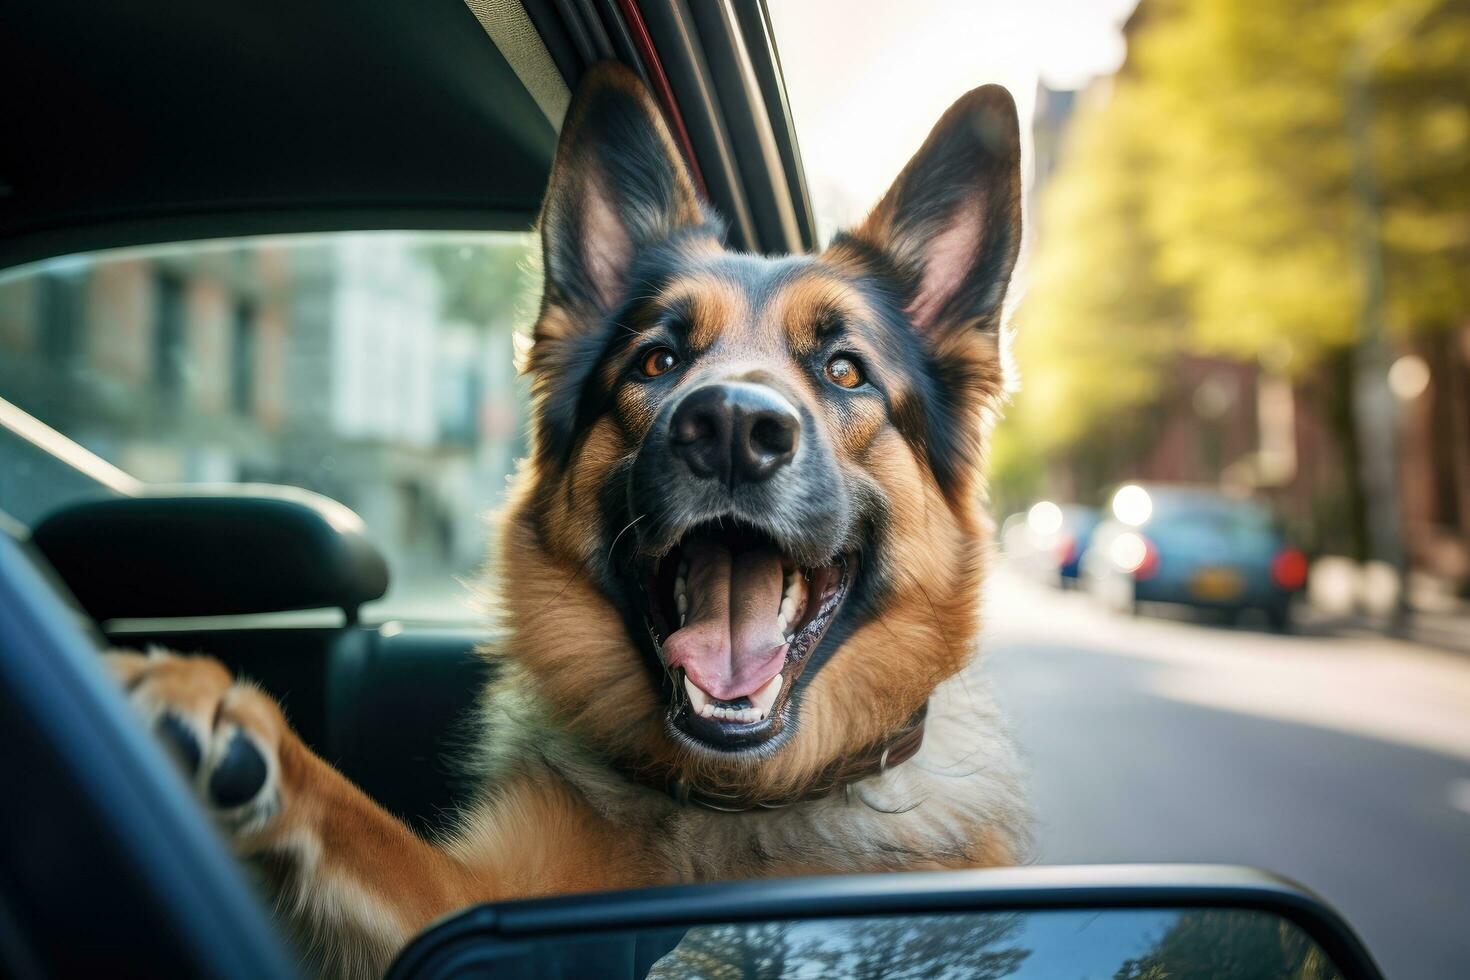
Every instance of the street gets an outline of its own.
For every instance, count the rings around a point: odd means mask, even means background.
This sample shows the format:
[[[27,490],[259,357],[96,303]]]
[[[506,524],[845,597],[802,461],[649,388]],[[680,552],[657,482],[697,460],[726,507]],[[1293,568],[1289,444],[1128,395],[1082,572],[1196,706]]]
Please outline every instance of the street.
[[[1443,980],[1470,972],[1470,657],[1376,637],[1285,636],[1152,616],[1133,618],[1105,611],[1085,595],[1061,592],[1002,569],[993,575],[987,599],[986,664],[1030,762],[1038,863],[1223,862],[1255,865],[1293,878],[1324,896],[1356,927],[1390,980]]]

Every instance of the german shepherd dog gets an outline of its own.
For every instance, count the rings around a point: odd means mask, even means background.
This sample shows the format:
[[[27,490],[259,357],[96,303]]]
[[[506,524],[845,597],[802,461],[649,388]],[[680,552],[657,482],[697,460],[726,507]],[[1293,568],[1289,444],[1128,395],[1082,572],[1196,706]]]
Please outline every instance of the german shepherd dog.
[[[498,666],[485,698],[480,792],[446,839],[424,841],[305,747],[273,700],[206,657],[113,654],[111,664],[146,717],[181,747],[200,795],[243,856],[265,870],[283,915],[330,975],[378,975],[406,941],[435,917],[472,903],[558,893],[762,876],[1003,865],[1020,859],[1027,827],[1013,744],[974,671],[983,567],[990,529],[983,505],[983,443],[1003,398],[1002,309],[1021,237],[1018,121],[1012,98],[1000,86],[979,87],[955,102],[867,219],[818,254],[772,258],[726,250],[720,221],[701,200],[657,107],[629,70],[602,64],[579,87],[563,129],[540,222],[545,288],[527,365],[533,384],[533,444],[508,497],[494,567],[505,638],[488,654]]]

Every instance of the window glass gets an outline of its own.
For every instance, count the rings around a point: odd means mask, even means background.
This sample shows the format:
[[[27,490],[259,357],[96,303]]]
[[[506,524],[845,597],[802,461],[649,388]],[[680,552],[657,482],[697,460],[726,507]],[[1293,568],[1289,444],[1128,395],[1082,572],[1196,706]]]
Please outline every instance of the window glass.
[[[461,578],[474,574],[488,546],[485,512],[497,504],[523,440],[511,336],[536,296],[528,234],[357,233],[229,240],[63,257],[0,275],[0,513],[31,527],[55,506],[136,480],[148,484],[276,483],[306,488],[339,500],[361,514],[393,570],[390,593],[369,615],[459,619],[469,615]]]

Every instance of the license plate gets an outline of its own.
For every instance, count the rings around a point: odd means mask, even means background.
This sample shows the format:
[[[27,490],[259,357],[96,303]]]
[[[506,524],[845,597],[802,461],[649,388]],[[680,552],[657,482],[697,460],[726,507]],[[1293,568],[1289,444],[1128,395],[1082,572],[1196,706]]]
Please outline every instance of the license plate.
[[[1243,590],[1242,578],[1235,572],[1229,569],[1205,569],[1196,574],[1192,582],[1192,590],[1195,596],[1202,599],[1217,601],[1231,600],[1239,596]]]

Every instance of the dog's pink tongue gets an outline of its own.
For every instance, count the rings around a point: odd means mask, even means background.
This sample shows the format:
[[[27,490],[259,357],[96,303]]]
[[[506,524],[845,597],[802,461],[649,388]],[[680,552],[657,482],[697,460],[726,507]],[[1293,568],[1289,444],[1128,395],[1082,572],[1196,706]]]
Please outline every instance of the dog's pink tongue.
[[[784,663],[786,644],[777,624],[784,578],[780,556],[771,549],[750,550],[734,555],[722,544],[702,541],[692,543],[684,550],[690,566],[687,577],[688,614],[684,626],[673,633],[663,645],[669,667],[681,667],[694,683],[716,699],[731,700],[754,693],[776,674]]]

